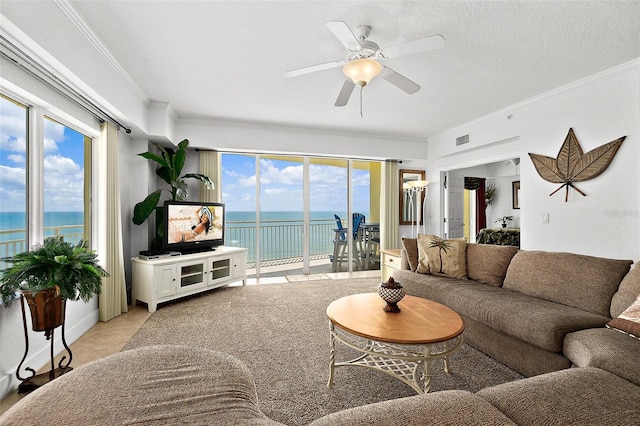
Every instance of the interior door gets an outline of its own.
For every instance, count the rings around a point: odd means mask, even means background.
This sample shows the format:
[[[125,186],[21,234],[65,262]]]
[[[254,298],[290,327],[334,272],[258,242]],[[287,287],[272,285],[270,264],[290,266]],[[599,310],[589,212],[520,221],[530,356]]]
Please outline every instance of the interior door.
[[[449,171],[442,173],[444,208],[444,228],[443,238],[464,238],[464,176],[459,173]]]

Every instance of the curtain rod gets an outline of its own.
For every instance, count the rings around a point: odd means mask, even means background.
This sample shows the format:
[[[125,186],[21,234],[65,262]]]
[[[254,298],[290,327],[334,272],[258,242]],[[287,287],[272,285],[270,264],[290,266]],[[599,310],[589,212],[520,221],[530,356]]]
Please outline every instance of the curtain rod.
[[[0,34],[0,45],[2,49],[0,53],[9,60],[19,66],[34,77],[88,112],[102,122],[108,121],[115,125],[118,129],[123,128],[128,135],[133,131],[121,123],[90,100],[63,81],[32,57]],[[18,57],[10,56],[9,52]]]

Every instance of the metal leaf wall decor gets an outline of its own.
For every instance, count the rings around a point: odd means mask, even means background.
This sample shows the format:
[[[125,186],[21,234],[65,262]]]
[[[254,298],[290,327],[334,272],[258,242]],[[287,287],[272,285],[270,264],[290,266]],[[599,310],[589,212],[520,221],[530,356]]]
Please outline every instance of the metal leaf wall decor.
[[[563,184],[549,195],[552,196],[562,188],[566,188],[565,202],[568,201],[569,186],[582,195],[587,195],[577,188],[573,183],[591,179],[601,174],[610,164],[626,136],[600,146],[588,152],[584,153],[571,127],[556,158],[547,157],[543,155],[528,153],[539,175],[545,180],[552,183],[559,183]]]

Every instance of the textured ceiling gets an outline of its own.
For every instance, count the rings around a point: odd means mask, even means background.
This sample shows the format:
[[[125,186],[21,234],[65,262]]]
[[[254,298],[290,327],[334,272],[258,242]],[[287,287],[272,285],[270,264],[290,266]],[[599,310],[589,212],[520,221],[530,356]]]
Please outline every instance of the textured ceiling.
[[[202,116],[223,119],[424,137],[487,114],[584,77],[640,57],[640,1],[525,2],[521,1],[366,1],[73,1],[69,2],[123,68],[151,100],[169,102],[180,117]],[[360,115],[357,91],[345,108],[332,106],[344,79],[339,68],[288,79],[282,75],[287,70],[345,58],[345,50],[324,25],[330,20],[344,20],[352,29],[363,23],[374,27],[369,38],[383,47],[440,33],[448,41],[444,49],[389,60],[385,63],[422,86],[418,94],[408,95],[378,77],[363,92],[363,119]]]

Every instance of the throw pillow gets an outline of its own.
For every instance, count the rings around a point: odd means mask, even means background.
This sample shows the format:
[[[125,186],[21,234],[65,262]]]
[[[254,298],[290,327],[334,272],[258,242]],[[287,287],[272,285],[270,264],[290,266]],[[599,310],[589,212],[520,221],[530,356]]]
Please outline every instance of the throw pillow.
[[[428,254],[428,248],[430,237],[437,237],[434,235],[428,235],[418,234],[416,241],[418,252],[418,263],[415,272],[425,274],[431,274],[429,269]]]
[[[638,298],[624,311],[618,317],[611,320],[606,326],[629,334],[640,339],[640,295]]]
[[[495,286],[502,286],[505,277],[511,260],[518,251],[518,247],[486,244],[467,244],[466,249],[467,271],[468,279]]]
[[[416,272],[418,265],[418,247],[416,238],[402,238],[402,244],[406,254],[410,269],[412,272]]]
[[[425,273],[462,279],[467,279],[466,250],[466,239],[448,239],[446,240],[434,235],[418,235],[418,242],[419,264],[416,272]]]

